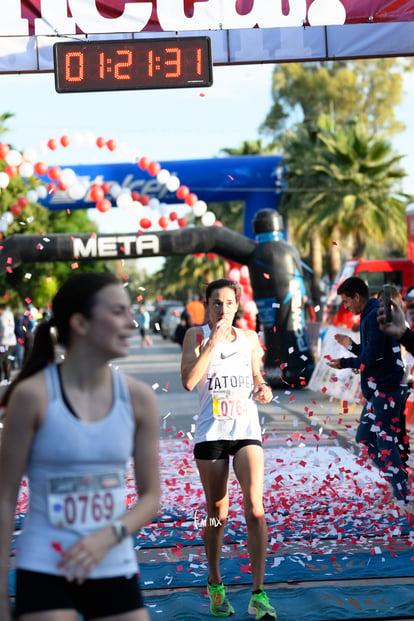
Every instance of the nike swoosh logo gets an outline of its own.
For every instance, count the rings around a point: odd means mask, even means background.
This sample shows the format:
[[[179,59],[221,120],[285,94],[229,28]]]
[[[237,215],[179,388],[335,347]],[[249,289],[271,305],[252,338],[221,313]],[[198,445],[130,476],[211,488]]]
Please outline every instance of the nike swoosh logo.
[[[226,359],[230,357],[231,356],[235,355],[237,353],[235,350],[234,352],[227,354],[221,353],[220,355],[221,359]]]

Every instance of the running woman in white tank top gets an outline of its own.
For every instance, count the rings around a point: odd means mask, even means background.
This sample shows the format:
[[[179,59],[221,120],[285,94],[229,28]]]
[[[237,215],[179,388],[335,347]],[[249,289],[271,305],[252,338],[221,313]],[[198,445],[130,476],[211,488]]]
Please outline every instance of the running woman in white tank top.
[[[216,616],[229,616],[235,612],[226,595],[220,572],[220,559],[224,529],[228,514],[229,502],[228,488],[229,456],[233,455],[233,467],[243,493],[244,507],[247,529],[247,542],[253,579],[252,594],[247,611],[258,619],[276,619],[276,613],[263,588],[267,545],[267,529],[262,498],[263,494],[264,464],[259,418],[255,400],[268,404],[272,399],[272,390],[263,380],[260,371],[260,345],[256,331],[236,329],[232,324],[238,308],[240,289],[239,284],[223,278],[208,284],[206,291],[206,313],[209,325],[190,328],[185,335],[181,368],[183,388],[190,391],[198,387],[200,406],[196,428],[194,454],[205,494],[207,511],[206,524],[203,535],[209,568],[208,591],[210,599],[210,610]]]
[[[52,303],[52,319],[38,325],[30,354],[19,374],[1,399],[6,411],[0,451],[0,620],[11,621],[8,592],[9,557],[17,496],[22,476],[27,473],[29,480],[29,509],[20,538],[16,560],[16,616],[19,621],[73,621],[81,613],[83,620],[149,621],[137,579],[137,564],[131,536],[155,517],[159,504],[158,443],[159,431],[158,408],[154,394],[149,386],[113,370],[109,365],[110,360],[128,355],[128,342],[135,326],[127,293],[113,274],[86,273],[72,276],[58,291]],[[129,511],[125,507],[125,470],[132,457],[134,462],[135,475],[139,499]],[[55,366],[51,325],[56,327],[58,343],[66,349],[63,363]]]

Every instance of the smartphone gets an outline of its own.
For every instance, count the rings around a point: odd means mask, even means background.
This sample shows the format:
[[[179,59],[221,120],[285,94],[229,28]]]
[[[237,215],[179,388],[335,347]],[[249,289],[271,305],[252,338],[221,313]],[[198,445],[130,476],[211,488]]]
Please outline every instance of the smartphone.
[[[386,323],[390,323],[392,319],[391,312],[391,285],[387,284],[383,285],[383,290],[382,299],[385,311],[385,319]]]

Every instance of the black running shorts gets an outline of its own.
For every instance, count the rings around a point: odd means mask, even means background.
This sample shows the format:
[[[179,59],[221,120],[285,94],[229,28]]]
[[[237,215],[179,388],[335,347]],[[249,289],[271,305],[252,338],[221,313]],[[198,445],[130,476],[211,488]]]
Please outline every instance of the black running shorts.
[[[208,441],[197,443],[194,447],[194,455],[196,459],[207,460],[227,459],[230,455],[234,456],[237,452],[239,450],[245,446],[252,445],[262,446],[262,442],[254,439],[245,439],[241,440],[226,440]]]
[[[117,577],[98,579],[88,579],[82,584],[78,584],[74,581],[70,582],[64,577],[18,569],[16,573],[16,589],[15,612],[16,616],[45,611],[64,609],[72,609],[77,611],[83,616],[84,620],[120,614],[143,608],[144,604],[137,576]]]

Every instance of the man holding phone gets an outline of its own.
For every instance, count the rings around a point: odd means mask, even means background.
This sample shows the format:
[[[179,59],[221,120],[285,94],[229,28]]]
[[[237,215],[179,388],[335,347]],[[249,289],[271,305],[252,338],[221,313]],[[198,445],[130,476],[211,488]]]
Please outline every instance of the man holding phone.
[[[368,286],[361,278],[353,276],[345,280],[338,288],[338,293],[341,297],[346,309],[355,314],[360,314],[360,345],[352,344],[350,350],[353,356],[329,360],[328,365],[336,369],[350,368],[359,369],[361,374],[361,391],[366,400],[362,412],[356,435],[356,441],[366,447],[367,454],[373,462],[385,475],[391,485],[395,499],[407,504],[407,494],[406,473],[403,467],[398,447],[398,433],[401,407],[405,400],[408,388],[400,383],[405,373],[399,344],[395,338],[381,331],[377,321],[377,315],[380,303],[378,299],[369,296]]]

